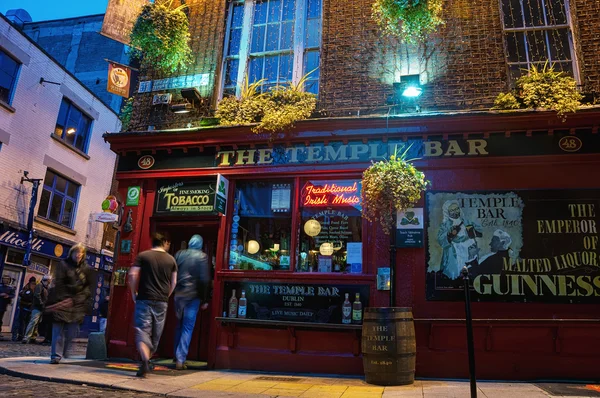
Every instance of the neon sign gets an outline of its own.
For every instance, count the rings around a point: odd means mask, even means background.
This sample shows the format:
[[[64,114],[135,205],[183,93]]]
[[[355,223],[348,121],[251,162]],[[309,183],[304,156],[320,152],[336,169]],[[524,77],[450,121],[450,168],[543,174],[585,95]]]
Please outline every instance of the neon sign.
[[[315,185],[311,183],[306,183],[303,188],[302,203],[304,207],[312,207],[329,206],[342,205],[353,206],[360,203],[360,197],[358,184],[356,181],[351,185],[341,185],[334,183],[329,183],[322,185]]]

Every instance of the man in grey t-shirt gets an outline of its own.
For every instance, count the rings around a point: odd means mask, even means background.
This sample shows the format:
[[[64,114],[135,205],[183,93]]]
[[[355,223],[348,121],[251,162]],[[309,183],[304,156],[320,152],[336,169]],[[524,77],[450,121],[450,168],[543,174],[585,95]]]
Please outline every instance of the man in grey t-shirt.
[[[137,375],[144,378],[150,369],[149,360],[157,349],[164,326],[166,317],[169,297],[174,290],[177,282],[177,264],[172,256],[168,252],[170,245],[169,240],[161,234],[155,233],[152,237],[152,249],[143,252],[138,255],[129,272],[130,288],[133,300],[136,304],[134,318],[136,346],[142,358],[142,364]]]

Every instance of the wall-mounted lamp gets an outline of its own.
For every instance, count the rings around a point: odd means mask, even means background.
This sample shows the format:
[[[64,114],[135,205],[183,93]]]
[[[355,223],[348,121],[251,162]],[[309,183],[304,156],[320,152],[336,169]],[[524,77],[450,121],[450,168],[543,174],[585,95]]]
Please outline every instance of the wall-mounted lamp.
[[[202,102],[202,98],[200,92],[195,88],[185,88],[181,90],[181,96],[188,102],[179,104],[173,104],[170,108],[172,112],[177,113],[189,113],[195,108]]]
[[[191,103],[185,103],[183,104],[172,104],[170,108],[173,113],[181,114],[190,112],[194,109]]]

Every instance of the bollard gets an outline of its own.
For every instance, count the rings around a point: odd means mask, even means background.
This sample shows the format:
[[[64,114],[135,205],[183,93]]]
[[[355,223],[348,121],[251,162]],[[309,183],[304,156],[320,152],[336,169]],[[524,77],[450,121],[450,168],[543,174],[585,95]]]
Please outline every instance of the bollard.
[[[461,272],[464,282],[465,304],[466,325],[469,366],[470,382],[470,388],[471,398],[477,398],[477,393],[475,366],[474,346],[473,337],[472,320],[471,311],[470,288],[469,270],[465,265]]]

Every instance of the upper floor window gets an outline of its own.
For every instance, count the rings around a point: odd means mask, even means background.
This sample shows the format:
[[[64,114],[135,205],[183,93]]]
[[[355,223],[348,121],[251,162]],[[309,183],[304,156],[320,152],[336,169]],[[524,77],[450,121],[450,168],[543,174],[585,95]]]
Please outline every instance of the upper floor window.
[[[72,229],[75,219],[75,211],[80,185],[57,174],[50,170],[47,170],[44,180],[43,189],[38,210],[38,216],[45,219],[49,220]]]
[[[14,90],[20,64],[4,51],[0,49],[0,100],[7,104],[11,104],[12,95]]]
[[[240,87],[247,75],[250,83],[265,79],[262,89],[264,91],[276,85],[291,82],[298,82],[303,75],[314,70],[306,83],[305,90],[314,93],[318,93],[320,52],[322,16],[322,0],[248,0],[244,2],[236,1],[229,3],[223,69],[223,95],[234,95],[240,93]]]
[[[54,133],[58,137],[70,145],[84,152],[86,152],[92,119],[86,115],[68,100],[63,98],[60,109]]]
[[[555,70],[561,70],[578,79],[575,63],[575,54],[573,43],[568,4],[567,0],[502,0],[502,7],[503,21],[510,74],[513,80],[519,77],[533,65],[542,67],[547,61],[555,65]]]

